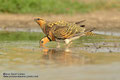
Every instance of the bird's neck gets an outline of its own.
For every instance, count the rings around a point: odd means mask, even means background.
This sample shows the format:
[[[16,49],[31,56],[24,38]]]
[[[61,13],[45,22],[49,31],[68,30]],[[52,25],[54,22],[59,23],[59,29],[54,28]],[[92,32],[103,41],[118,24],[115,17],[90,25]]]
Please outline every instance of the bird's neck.
[[[42,29],[45,25],[45,23],[39,23],[39,24]]]

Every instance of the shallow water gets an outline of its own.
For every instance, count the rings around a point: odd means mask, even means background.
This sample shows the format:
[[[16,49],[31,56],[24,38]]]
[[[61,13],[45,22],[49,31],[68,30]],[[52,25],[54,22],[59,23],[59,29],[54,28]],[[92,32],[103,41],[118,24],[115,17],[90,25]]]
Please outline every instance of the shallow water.
[[[80,46],[80,43],[75,44],[76,46],[77,47],[74,46],[69,48],[63,47],[60,48],[50,47],[51,46],[43,48],[41,46],[39,49],[39,45],[38,42],[2,42],[4,43],[0,43],[0,69],[1,75],[0,80],[69,80],[114,80],[112,79],[119,80],[120,78],[120,46],[118,42],[116,46],[115,43],[116,42],[111,42],[91,43],[84,43],[85,46],[83,47]],[[33,76],[37,75],[39,77],[25,78],[7,78],[3,77],[2,73],[24,73],[27,75],[33,75]]]
[[[0,31],[12,31],[16,32],[16,31],[29,32],[41,32],[43,31],[39,28],[7,28],[3,29],[5,28],[0,28]],[[93,33],[98,34],[108,35],[115,36],[120,36],[120,32],[116,32],[102,31],[93,31]]]
[[[99,34],[107,35],[116,36],[120,36],[120,32],[114,32],[102,31],[93,31],[94,33]]]

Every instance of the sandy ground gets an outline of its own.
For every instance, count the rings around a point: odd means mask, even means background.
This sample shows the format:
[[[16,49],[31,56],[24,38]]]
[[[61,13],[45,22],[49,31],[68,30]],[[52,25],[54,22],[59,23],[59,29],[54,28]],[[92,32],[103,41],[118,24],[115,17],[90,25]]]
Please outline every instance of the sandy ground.
[[[40,29],[38,25],[35,23],[34,18],[36,17],[40,17],[48,21],[66,20],[67,21],[74,22],[82,20],[86,19],[85,20],[87,21],[83,24],[87,25],[85,26],[89,28],[94,27],[96,27],[96,30],[112,31],[120,31],[120,12],[115,10],[111,10],[113,11],[103,11],[91,13],[85,14],[78,14],[68,15],[64,14],[60,15],[43,15],[39,14],[35,15],[27,14],[0,14],[0,27],[3,28],[26,28],[31,29],[36,28]]]

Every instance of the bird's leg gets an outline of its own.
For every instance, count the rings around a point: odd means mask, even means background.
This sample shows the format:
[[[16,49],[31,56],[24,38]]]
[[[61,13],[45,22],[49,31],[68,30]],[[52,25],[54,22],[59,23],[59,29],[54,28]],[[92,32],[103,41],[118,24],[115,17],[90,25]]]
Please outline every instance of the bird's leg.
[[[68,45],[67,43],[67,48],[71,46],[72,42],[71,41]]]
[[[84,35],[83,33],[82,35],[74,37],[69,39],[65,39],[65,43],[67,44],[67,48],[68,46],[69,48],[72,43],[72,41],[77,39]]]
[[[67,48],[71,46],[70,45],[73,43],[70,41],[73,41],[69,39],[65,39],[65,42],[67,46]]]
[[[60,44],[61,43],[57,42],[57,48],[60,48]]]
[[[79,37],[86,35],[83,33],[80,34],[82,35],[74,37],[69,39],[65,39],[65,43],[69,45],[66,46],[68,47],[73,43],[71,41],[75,40],[79,38],[81,38]]]
[[[71,39],[65,39],[65,43],[68,44],[69,44],[70,40]]]

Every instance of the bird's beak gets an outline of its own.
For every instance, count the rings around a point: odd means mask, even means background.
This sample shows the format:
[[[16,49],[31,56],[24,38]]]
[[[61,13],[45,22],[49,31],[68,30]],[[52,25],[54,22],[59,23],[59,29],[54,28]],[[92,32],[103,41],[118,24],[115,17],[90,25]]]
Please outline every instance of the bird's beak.
[[[40,47],[44,47],[44,44],[40,43]]]
[[[43,49],[43,52],[46,53],[47,53],[49,49],[45,49],[47,48]]]
[[[35,18],[34,21],[37,21],[37,18]]]

